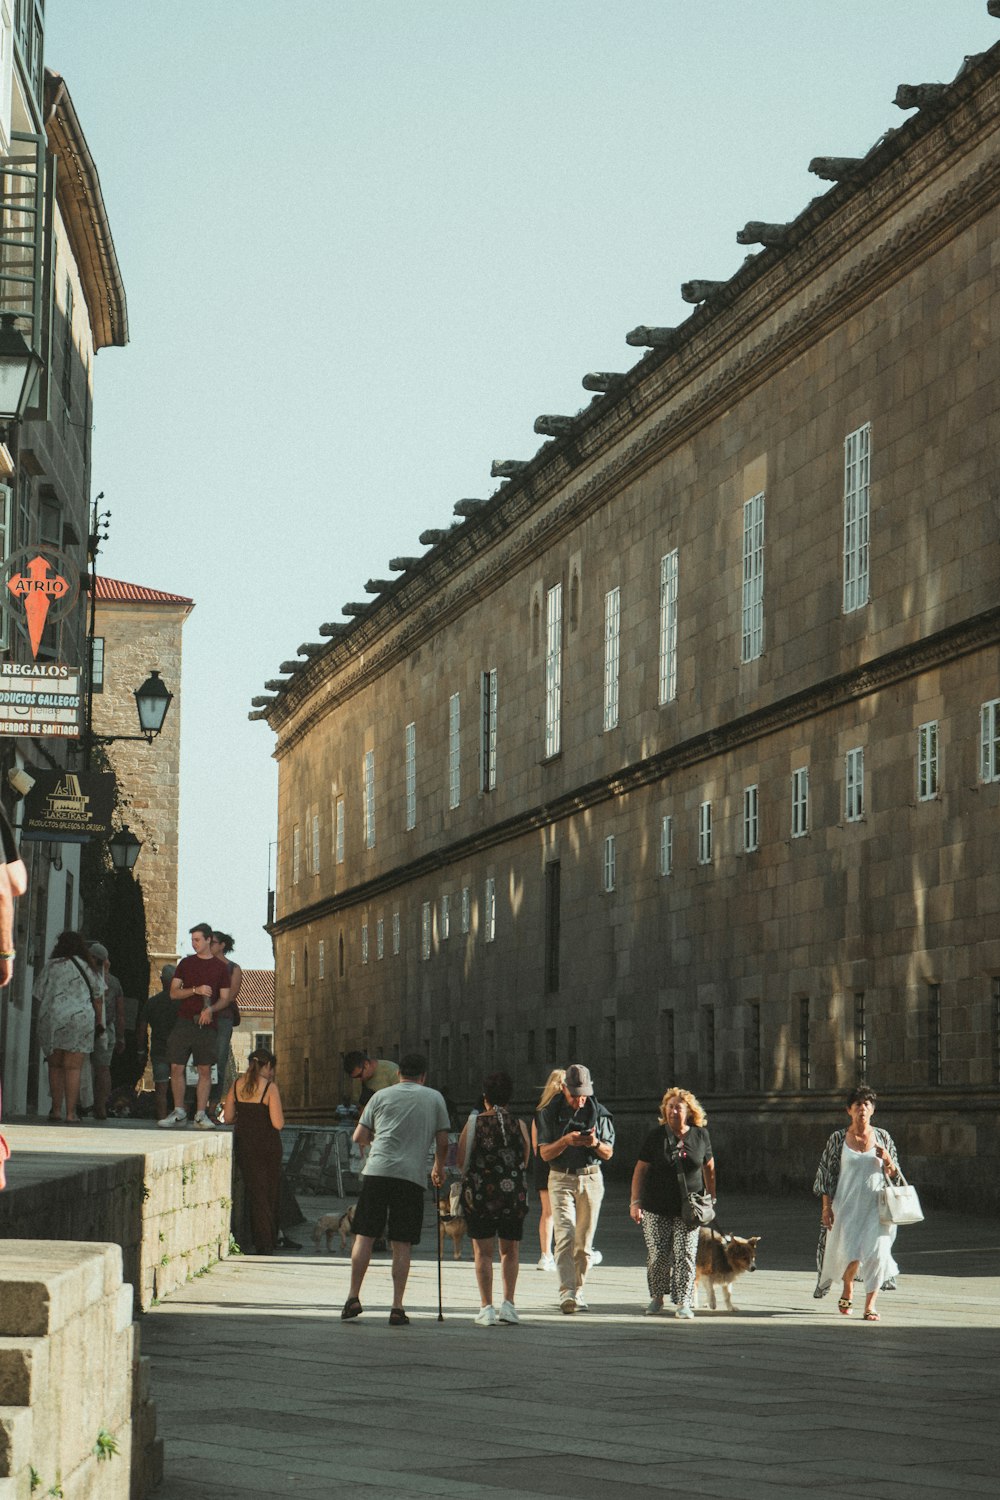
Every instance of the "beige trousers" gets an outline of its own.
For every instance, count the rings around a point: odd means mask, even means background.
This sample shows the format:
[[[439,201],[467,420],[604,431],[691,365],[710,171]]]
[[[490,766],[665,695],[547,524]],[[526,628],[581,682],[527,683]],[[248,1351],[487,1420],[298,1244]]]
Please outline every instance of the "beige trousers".
[[[559,1276],[560,1290],[574,1292],[583,1288],[590,1267],[592,1246],[604,1193],[604,1178],[600,1167],[585,1170],[578,1174],[570,1174],[551,1167],[548,1186],[554,1229],[554,1255]]]

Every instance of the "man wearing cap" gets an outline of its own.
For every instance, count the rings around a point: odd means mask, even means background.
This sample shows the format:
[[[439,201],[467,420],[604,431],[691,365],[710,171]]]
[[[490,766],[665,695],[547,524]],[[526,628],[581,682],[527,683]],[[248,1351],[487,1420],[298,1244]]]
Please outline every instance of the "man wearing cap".
[[[592,1245],[604,1192],[602,1163],[611,1160],[616,1136],[612,1116],[596,1099],[590,1070],[582,1064],[568,1066],[562,1090],[538,1116],[539,1156],[550,1165],[549,1190],[554,1226],[554,1252],[560,1284],[559,1301],[562,1312],[570,1314],[589,1309],[582,1292],[592,1260]]]

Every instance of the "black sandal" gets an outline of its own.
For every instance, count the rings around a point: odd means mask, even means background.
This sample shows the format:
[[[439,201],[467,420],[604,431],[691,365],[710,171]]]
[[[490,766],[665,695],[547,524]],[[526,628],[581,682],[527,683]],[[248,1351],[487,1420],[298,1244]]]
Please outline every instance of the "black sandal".
[[[410,1321],[407,1315],[403,1309],[394,1307],[390,1311],[388,1322],[391,1327],[408,1326]]]
[[[363,1308],[359,1298],[354,1296],[348,1298],[343,1307],[341,1313],[341,1320],[346,1321],[357,1317],[363,1312]]]

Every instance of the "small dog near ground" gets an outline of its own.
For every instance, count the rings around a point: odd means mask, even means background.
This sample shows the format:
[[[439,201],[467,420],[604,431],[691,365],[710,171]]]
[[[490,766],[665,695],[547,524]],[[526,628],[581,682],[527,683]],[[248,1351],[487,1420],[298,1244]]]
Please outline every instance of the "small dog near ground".
[[[701,1228],[696,1260],[695,1305],[699,1302],[699,1290],[703,1285],[707,1288],[708,1304],[711,1310],[716,1310],[716,1289],[721,1288],[727,1310],[731,1312],[736,1310],[732,1298],[732,1285],[736,1278],[755,1269],[755,1252],[761,1237],[742,1238],[737,1236],[728,1236],[713,1228]]]
[[[355,1207],[354,1204],[341,1215],[330,1214],[322,1216],[315,1224],[313,1230],[314,1245],[318,1254],[325,1237],[327,1253],[334,1253],[334,1237],[339,1235],[341,1252],[346,1250],[348,1239],[352,1232]]]
[[[462,1257],[462,1246],[466,1231],[466,1222],[462,1214],[453,1214],[450,1200],[447,1195],[438,1198],[439,1232],[443,1252],[445,1235],[453,1241],[453,1258],[457,1260]]]

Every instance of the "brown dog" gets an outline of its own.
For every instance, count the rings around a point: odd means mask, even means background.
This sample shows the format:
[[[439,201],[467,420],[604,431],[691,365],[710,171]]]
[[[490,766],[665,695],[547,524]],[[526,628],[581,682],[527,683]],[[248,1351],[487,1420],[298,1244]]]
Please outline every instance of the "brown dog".
[[[727,1236],[712,1228],[702,1228],[699,1233],[696,1261],[695,1306],[699,1300],[699,1288],[703,1283],[707,1289],[709,1309],[716,1310],[716,1289],[721,1288],[728,1312],[735,1311],[731,1293],[733,1281],[743,1273],[755,1271],[755,1252],[761,1237],[742,1238],[737,1236]]]
[[[451,1239],[453,1246],[453,1258],[457,1260],[462,1257],[462,1246],[467,1227],[463,1216],[452,1214],[449,1196],[445,1195],[438,1199],[439,1233],[442,1253],[444,1246],[444,1240],[446,1236]]]
[[[314,1225],[313,1236],[316,1253],[320,1251],[321,1242],[325,1237],[327,1253],[333,1253],[333,1241],[335,1235],[339,1235],[341,1252],[347,1250],[348,1237],[352,1234],[355,1205],[351,1205],[341,1217],[334,1214],[323,1215]]]

